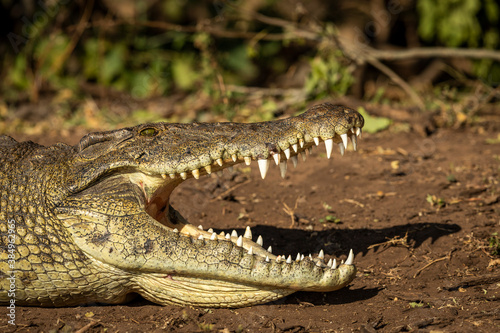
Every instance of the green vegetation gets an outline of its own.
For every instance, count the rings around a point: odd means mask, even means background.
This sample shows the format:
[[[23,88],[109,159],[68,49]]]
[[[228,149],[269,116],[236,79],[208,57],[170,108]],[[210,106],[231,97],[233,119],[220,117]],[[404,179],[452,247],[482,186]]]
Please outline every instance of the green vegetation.
[[[492,234],[490,238],[488,238],[488,242],[491,255],[498,256],[500,255],[500,238],[498,232],[496,232]]]
[[[491,0],[442,0],[438,1],[430,0],[417,0],[417,9],[419,13],[419,26],[418,31],[421,38],[427,42],[436,42],[440,44],[452,47],[459,47],[464,46],[477,48],[482,47],[489,49],[494,49],[498,48],[500,42],[499,31],[499,16],[500,10],[498,2]],[[500,82],[500,63],[489,60],[481,60],[475,62],[474,67],[475,74],[490,83],[496,83]]]
[[[435,79],[411,86],[410,79],[421,75],[421,66],[405,67],[404,63],[391,61],[377,55],[376,45],[388,45],[387,49],[402,50],[401,45],[409,45],[408,36],[412,36],[412,47],[427,46],[497,49],[500,43],[498,27],[499,5],[493,0],[442,1],[418,0],[415,8],[383,7],[367,12],[347,13],[321,1],[310,1],[301,8],[284,7],[279,1],[256,0],[249,6],[242,1],[197,2],[188,0],[157,2],[141,1],[118,3],[96,0],[83,3],[56,1],[49,6],[38,3],[31,6],[11,0],[3,1],[8,18],[6,38],[0,42],[0,50],[4,56],[0,84],[0,133],[8,131],[42,131],[43,121],[66,128],[76,126],[96,129],[162,119],[177,121],[237,120],[242,121],[270,120],[284,113],[297,113],[316,100],[333,99],[354,94],[358,100],[370,101],[373,106],[386,105],[401,109],[435,113],[437,126],[455,126],[476,121],[480,107],[495,102],[491,88],[500,81],[500,65],[490,56],[474,60],[462,59],[463,66],[448,62]],[[368,120],[365,130],[372,133],[386,129],[394,123],[391,119],[371,116],[361,108]],[[18,119],[15,111],[20,105],[42,105],[52,109],[50,117],[33,106],[35,117]],[[152,108],[150,102],[163,97],[164,107]],[[397,30],[402,26],[409,30],[402,34]],[[395,65],[406,75],[396,74]],[[418,22],[418,29],[412,30],[414,20]],[[378,33],[383,28],[389,29],[387,34]],[[419,64],[427,66],[425,57]],[[373,25],[375,30],[366,29]]]
[[[328,215],[323,218],[320,218],[319,221],[321,223],[336,223],[334,224],[342,223],[342,221],[338,218],[332,215]]]
[[[409,305],[411,308],[423,308],[424,306],[424,304],[420,302],[410,302]]]
[[[367,132],[368,133],[375,133],[386,129],[390,126],[392,122],[390,119],[383,117],[375,117],[368,114],[366,110],[362,107],[360,107],[357,111],[364,117],[365,121],[365,125],[363,129],[363,131]]]
[[[434,195],[427,194],[426,199],[426,201],[434,207],[437,207],[438,209],[444,207],[446,204],[445,200]]]

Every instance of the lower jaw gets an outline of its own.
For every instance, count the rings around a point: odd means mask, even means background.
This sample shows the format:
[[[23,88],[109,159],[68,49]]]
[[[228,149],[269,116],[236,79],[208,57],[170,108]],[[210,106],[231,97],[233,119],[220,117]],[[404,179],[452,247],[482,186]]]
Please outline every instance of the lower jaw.
[[[148,274],[135,279],[138,286],[137,292],[147,299],[153,302],[164,305],[189,305],[207,307],[232,308],[266,303],[286,296],[295,292],[295,290],[272,287],[254,286],[224,281],[182,276],[173,276],[166,279],[164,275],[156,274]]]

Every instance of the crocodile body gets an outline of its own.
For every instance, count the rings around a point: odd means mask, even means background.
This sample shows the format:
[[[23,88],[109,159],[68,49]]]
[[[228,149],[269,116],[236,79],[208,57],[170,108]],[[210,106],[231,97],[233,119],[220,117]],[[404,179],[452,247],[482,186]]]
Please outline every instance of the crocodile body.
[[[67,306],[96,302],[116,304],[126,302],[131,294],[139,294],[155,303],[217,307],[236,307],[268,302],[300,290],[319,291],[332,291],[347,285],[355,276],[352,250],[345,263],[323,262],[323,252],[315,258],[300,256],[296,258],[276,256],[262,247],[263,241],[260,235],[254,242],[249,227],[244,235],[217,233],[210,229],[205,231],[190,224],[169,204],[169,196],[173,189],[187,178],[196,178],[244,162],[257,161],[263,178],[271,162],[278,164],[283,175],[288,161],[324,140],[329,158],[334,144],[338,144],[342,153],[350,136],[354,147],[364,121],[360,114],[351,109],[326,103],[316,106],[296,117],[268,122],[248,124],[233,123],[147,124],[106,132],[89,133],[75,147],[60,143],[47,148],[32,142],[19,142],[7,136],[0,137],[0,303],[37,306]]]

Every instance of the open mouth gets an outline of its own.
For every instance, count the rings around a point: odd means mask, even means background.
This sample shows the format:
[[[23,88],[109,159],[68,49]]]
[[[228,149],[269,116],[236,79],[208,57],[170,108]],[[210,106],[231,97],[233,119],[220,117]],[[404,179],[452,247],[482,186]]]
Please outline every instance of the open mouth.
[[[298,262],[305,260],[313,261],[318,267],[336,270],[337,266],[337,259],[330,259],[327,263],[322,249],[315,258],[299,253],[295,256],[273,255],[271,246],[264,248],[264,241],[261,235],[255,237],[252,233],[250,227],[246,227],[245,232],[239,235],[235,230],[229,233],[222,231],[218,234],[212,229],[205,230],[201,225],[197,227],[185,220],[169,203],[169,199],[172,192],[177,186],[187,179],[192,178],[196,179],[214,173],[221,173],[225,169],[231,169],[235,164],[245,163],[248,167],[256,159],[262,179],[266,177],[270,165],[275,164],[279,167],[281,176],[285,178],[288,160],[296,167],[299,154],[305,162],[307,151],[310,155],[312,148],[324,142],[327,158],[331,157],[335,143],[339,146],[340,155],[344,153],[350,137],[354,151],[357,147],[357,140],[361,135],[361,127],[352,127],[347,133],[337,134],[330,138],[311,137],[299,138],[296,143],[291,143],[287,149],[277,149],[275,145],[267,145],[270,154],[267,159],[260,159],[234,154],[220,158],[203,167],[176,173],[151,175],[147,176],[143,174],[133,176],[131,180],[139,186],[144,196],[145,209],[147,213],[170,230],[181,235],[188,236],[197,240],[209,240],[230,241],[244,250],[247,254],[255,256],[267,262],[273,261],[291,264],[293,261]],[[351,249],[344,264],[352,265],[354,257]]]
[[[233,307],[263,303],[283,297],[299,290],[328,292],[342,288],[352,281],[356,274],[352,249],[344,263],[331,259],[326,262],[323,250],[315,257],[301,254],[281,256],[274,255],[271,247],[266,247],[262,236],[254,235],[248,226],[242,234],[222,232],[195,226],[187,221],[169,204],[172,191],[185,180],[221,172],[240,163],[251,164],[257,162],[261,177],[265,178],[271,165],[276,164],[284,178],[289,163],[296,164],[300,155],[304,158],[311,149],[323,142],[329,159],[336,144],[343,155],[348,143],[349,137],[355,151],[364,121],[363,117],[355,110],[326,103],[314,107],[298,116],[280,120],[250,124],[228,123],[158,124],[146,124],[109,132],[91,133],[82,139],[77,147],[78,170],[69,188],[73,193],[57,208],[58,217],[64,224],[73,241],[99,271],[105,271],[126,281],[130,288],[122,293],[134,291],[159,304],[186,304],[220,307]],[[116,297],[112,302],[118,302],[122,298]]]

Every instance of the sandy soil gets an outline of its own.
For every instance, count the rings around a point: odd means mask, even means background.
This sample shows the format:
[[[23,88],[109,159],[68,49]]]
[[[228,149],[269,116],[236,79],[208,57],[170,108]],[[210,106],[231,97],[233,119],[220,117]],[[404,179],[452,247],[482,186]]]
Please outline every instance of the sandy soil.
[[[127,305],[109,306],[101,305],[53,309],[17,307],[15,327],[9,326],[5,315],[0,316],[0,331],[7,332],[200,332],[207,331],[230,332],[405,332],[500,332],[500,257],[492,255],[487,241],[493,234],[500,231],[499,177],[500,167],[500,144],[486,144],[487,139],[495,138],[497,133],[488,132],[440,130],[429,138],[406,133],[364,134],[357,154],[349,150],[343,158],[338,153],[330,160],[326,159],[322,143],[304,163],[300,160],[296,170],[290,166],[286,179],[280,179],[278,167],[272,167],[265,181],[261,180],[256,166],[236,168],[234,174],[226,173],[222,179],[211,177],[188,181],[175,191],[173,205],[191,222],[220,230],[244,230],[245,226],[251,226],[255,237],[260,234],[264,237],[264,246],[271,245],[276,254],[317,253],[322,249],[330,256],[343,259],[352,247],[358,271],[357,278],[345,289],[330,293],[295,293],[277,302],[240,309],[206,309],[155,305],[139,298]],[[294,211],[295,221],[292,228],[292,218],[283,209],[285,204]]]

